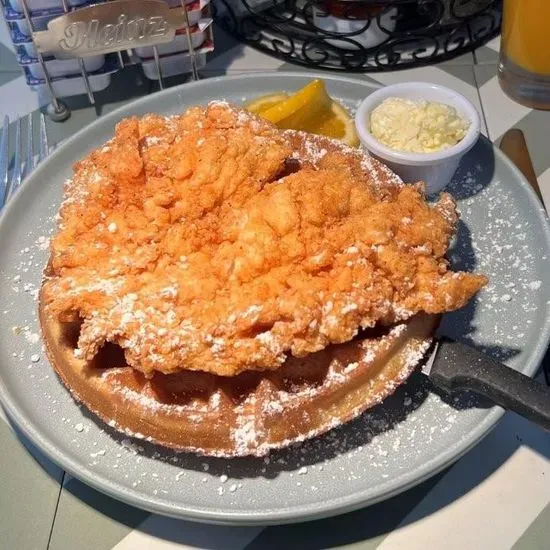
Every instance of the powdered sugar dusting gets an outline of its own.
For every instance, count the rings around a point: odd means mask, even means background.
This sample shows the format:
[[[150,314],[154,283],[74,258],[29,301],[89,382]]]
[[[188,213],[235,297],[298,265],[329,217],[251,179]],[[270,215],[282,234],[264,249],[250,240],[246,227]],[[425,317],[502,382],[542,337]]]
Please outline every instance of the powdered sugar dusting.
[[[302,162],[308,162],[317,168],[328,152],[320,143],[330,143],[332,147],[347,156],[358,160],[366,178],[374,187],[401,186],[403,183],[399,176],[372,157],[366,150],[355,147],[351,147],[338,140],[333,140],[328,138],[316,136],[302,132],[291,130],[287,130],[288,136],[299,135],[303,144],[303,150],[294,152],[291,157]]]
[[[507,360],[517,355],[517,351],[525,348],[525,327],[534,328],[543,324],[540,308],[540,292],[543,288],[541,277],[541,264],[547,266],[543,271],[550,274],[550,263],[547,253],[540,254],[532,243],[536,225],[531,216],[525,216],[515,203],[515,190],[501,180],[494,180],[489,188],[482,185],[484,166],[478,165],[457,174],[450,188],[451,193],[465,198],[459,203],[463,224],[459,229],[474,220],[483,218],[483,228],[468,235],[468,239],[460,239],[449,253],[450,259],[458,268],[475,269],[486,274],[490,283],[476,297],[476,317],[492,319],[484,326],[484,335],[475,339],[499,360]],[[462,327],[462,336],[467,338],[476,329],[472,323]],[[450,325],[453,317],[461,318],[461,312],[445,318]],[[527,234],[531,235],[528,243]]]
[[[401,476],[415,472],[425,464],[427,449],[430,456],[443,452],[462,438],[485,418],[486,411],[470,394],[444,400],[433,394],[421,376],[415,375],[380,407],[371,410],[355,421],[314,440],[272,454],[267,462],[259,459],[239,460],[206,459],[185,453],[176,453],[141,441],[135,451],[121,447],[123,439],[138,443],[85,416],[59,384],[45,360],[32,364],[29,357],[36,352],[45,358],[39,343],[28,342],[23,329],[28,326],[28,334],[39,334],[35,311],[35,296],[23,290],[25,284],[40,286],[41,270],[46,261],[48,232],[43,227],[51,227],[57,205],[53,204],[47,217],[39,221],[35,231],[25,220],[25,238],[2,259],[0,276],[4,290],[0,298],[0,337],[6,363],[6,372],[20,377],[33,401],[36,420],[46,417],[58,420],[57,434],[77,458],[98,477],[111,479],[115,476],[135,495],[154,495],[157,500],[188,505],[192,494],[199,493],[203,506],[257,510],[281,508],[298,498],[307,503],[346,497],[367,486],[398,483]],[[545,292],[550,265],[544,245],[535,240],[542,230],[533,216],[517,199],[516,183],[510,178],[488,188],[483,185],[483,167],[473,167],[469,174],[463,173],[449,189],[459,197],[464,225],[459,226],[459,239],[451,254],[455,265],[477,269],[490,275],[491,286],[483,291],[475,305],[465,311],[447,316],[444,323],[447,334],[470,338],[496,356],[519,367],[525,364],[525,354],[513,355],[513,351],[532,347],[550,311]],[[89,456],[104,448],[105,455]],[[227,483],[220,484],[220,476],[226,474]],[[21,329],[16,335],[11,330],[15,325]],[[217,493],[220,486],[226,488],[222,496]],[[308,473],[297,475],[304,466]]]

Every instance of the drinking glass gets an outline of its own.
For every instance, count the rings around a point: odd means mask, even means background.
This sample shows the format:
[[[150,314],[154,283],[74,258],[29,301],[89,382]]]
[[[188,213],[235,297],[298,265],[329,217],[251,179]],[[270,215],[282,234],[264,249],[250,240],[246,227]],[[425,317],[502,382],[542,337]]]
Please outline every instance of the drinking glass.
[[[507,95],[517,102],[532,108],[550,110],[550,0],[504,0],[502,25],[500,58],[498,72],[500,86]]]

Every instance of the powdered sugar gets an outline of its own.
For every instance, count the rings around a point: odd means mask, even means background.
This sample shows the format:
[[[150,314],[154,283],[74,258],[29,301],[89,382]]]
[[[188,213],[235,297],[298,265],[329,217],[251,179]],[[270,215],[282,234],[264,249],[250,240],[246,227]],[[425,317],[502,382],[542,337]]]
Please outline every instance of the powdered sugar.
[[[433,454],[445,451],[485,418],[486,410],[475,408],[477,403],[471,396],[445,402],[429,392],[420,377],[415,377],[382,407],[372,410],[354,422],[322,437],[286,451],[273,453],[271,462],[265,463],[260,460],[233,461],[197,458],[187,454],[178,454],[144,443],[142,451],[117,453],[119,435],[101,432],[103,425],[87,418],[78,423],[81,413],[58,383],[44,360],[26,369],[31,354],[29,343],[23,333],[15,338],[10,331],[11,325],[28,326],[31,334],[39,333],[35,318],[27,313],[19,313],[20,309],[30,310],[36,308],[32,296],[22,290],[26,283],[40,284],[39,271],[45,262],[45,254],[39,255],[28,265],[36,233],[27,243],[30,251],[21,254],[21,264],[16,273],[22,280],[10,283],[20,288],[18,294],[8,286],[15,273],[12,269],[1,282],[6,285],[2,303],[3,333],[10,336],[2,341],[9,359],[14,352],[13,364],[22,376],[36,403],[37,415],[59,418],[59,427],[67,426],[65,437],[74,452],[86,457],[100,449],[108,449],[105,456],[98,455],[93,471],[95,475],[112,479],[115,474],[136,493],[149,496],[155,490],[159,499],[188,503],[190,493],[199,492],[203,505],[215,508],[239,506],[243,509],[272,509],[293,501],[298,496],[308,502],[344,497],[365,486],[371,487],[384,480],[391,484],[426,462],[426,448]],[[458,245],[453,252],[455,262],[489,274],[492,286],[483,292],[476,304],[463,312],[447,316],[446,332],[455,336],[465,335],[477,342],[491,346],[490,352],[518,366],[525,365],[525,353],[511,358],[508,352],[524,348],[518,335],[525,333],[530,346],[540,332],[548,307],[544,293],[548,263],[541,253],[532,251],[532,237],[540,229],[533,220],[525,220],[507,183],[498,187],[499,198],[491,197],[477,182],[465,186],[468,192],[477,193],[460,202],[465,224],[460,230],[459,243],[472,243],[472,247]],[[222,497],[216,493],[222,473],[229,477]],[[519,209],[520,213],[511,226],[495,220],[500,216],[509,221]],[[177,475],[182,473],[178,487],[171,485]],[[307,467],[307,475],[296,475],[303,466]],[[231,491],[231,486],[243,484],[242,490]],[[203,473],[202,463],[209,466],[209,472]],[[73,428],[80,423],[82,433]],[[490,219],[484,213],[490,210],[492,215]],[[158,450],[162,456],[152,458]]]
[[[144,141],[145,141],[145,143],[148,147],[156,145],[162,142],[162,140],[160,137],[154,136],[147,136]]]
[[[537,256],[533,250],[533,245],[526,244],[526,234],[532,239],[534,224],[530,216],[526,217],[516,208],[513,191],[500,180],[493,181],[490,187],[484,187],[478,182],[484,178],[479,176],[486,168],[478,165],[456,177],[449,191],[465,197],[460,204],[462,216],[466,223],[474,220],[474,213],[485,221],[483,229],[471,233],[468,240],[460,240],[450,254],[451,261],[466,269],[474,267],[488,276],[489,284],[476,298],[476,316],[489,317],[493,320],[486,323],[484,341],[490,347],[491,351],[498,359],[506,359],[516,354],[511,349],[524,349],[523,332],[510,328],[521,324],[516,321],[530,317],[538,310],[538,292],[542,290],[542,280],[535,274],[541,263],[550,266],[547,255]],[[521,322],[523,326],[533,324],[533,318]],[[474,327],[466,325],[463,329],[466,333]],[[447,316],[450,324],[452,316]]]
[[[237,418],[237,428],[232,433],[232,438],[234,442],[235,448],[239,454],[245,453],[248,449],[257,448],[257,440],[258,432],[256,428],[255,417],[254,415],[244,416],[242,415]]]

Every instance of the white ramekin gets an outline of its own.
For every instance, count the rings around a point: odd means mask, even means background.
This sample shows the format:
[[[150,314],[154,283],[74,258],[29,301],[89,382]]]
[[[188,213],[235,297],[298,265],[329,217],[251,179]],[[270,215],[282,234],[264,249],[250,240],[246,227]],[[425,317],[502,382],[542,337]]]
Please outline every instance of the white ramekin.
[[[362,101],[356,113],[355,124],[361,143],[369,152],[387,165],[406,182],[425,181],[427,194],[437,193],[449,183],[458,166],[461,159],[475,144],[480,135],[480,117],[474,105],[462,95],[451,89],[427,82],[408,82],[384,87],[372,93]],[[454,146],[440,151],[428,153],[413,153],[398,151],[385,146],[372,136],[370,129],[370,113],[388,97],[397,97],[415,100],[435,101],[453,106],[458,114],[470,122],[469,128],[464,138]]]

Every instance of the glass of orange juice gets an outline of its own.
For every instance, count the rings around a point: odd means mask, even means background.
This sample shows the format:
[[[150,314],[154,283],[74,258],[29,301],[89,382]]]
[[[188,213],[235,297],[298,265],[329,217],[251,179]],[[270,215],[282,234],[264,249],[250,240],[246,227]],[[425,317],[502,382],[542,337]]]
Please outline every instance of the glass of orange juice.
[[[498,72],[500,85],[506,94],[519,103],[538,109],[550,110],[550,0],[504,0],[503,7],[503,12],[500,59]]]

